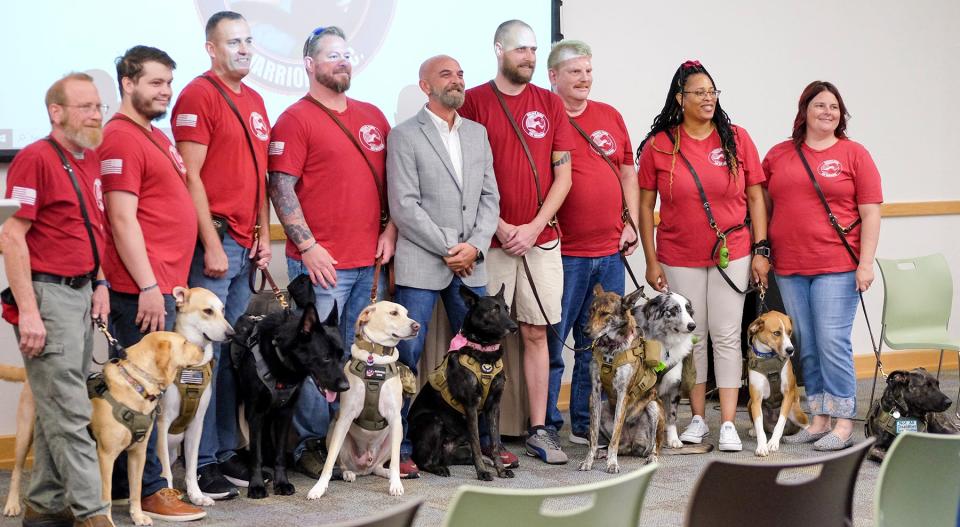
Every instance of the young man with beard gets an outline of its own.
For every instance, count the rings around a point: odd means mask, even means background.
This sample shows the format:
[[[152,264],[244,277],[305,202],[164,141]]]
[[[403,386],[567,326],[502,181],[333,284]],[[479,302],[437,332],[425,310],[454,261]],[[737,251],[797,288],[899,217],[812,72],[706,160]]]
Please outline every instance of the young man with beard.
[[[162,49],[136,45],[115,61],[122,106],[105,126],[103,143],[98,151],[101,160],[100,171],[105,194],[106,213],[110,230],[104,260],[104,272],[110,283],[111,312],[110,317],[112,333],[122,347],[129,347],[139,342],[145,333],[160,330],[173,331],[176,314],[176,303],[171,289],[186,284],[197,235],[197,219],[185,181],[186,170],[178,152],[166,135],[150,123],[164,117],[171,99],[174,62]],[[150,517],[170,521],[188,521],[205,517],[204,510],[182,501],[180,493],[161,477],[161,467],[156,452],[156,434],[155,430],[149,437],[143,476],[141,509]],[[119,456],[114,466],[112,489],[115,497],[124,497],[128,492],[126,453]]]
[[[559,232],[553,220],[571,185],[570,151],[575,148],[573,134],[561,100],[553,93],[530,83],[536,64],[536,37],[530,26],[520,20],[510,20],[500,25],[495,32],[494,47],[498,63],[498,73],[493,81],[468,90],[460,115],[486,125],[494,157],[494,165],[500,196],[500,219],[487,260],[489,275],[488,291],[496,291],[504,284],[507,299],[513,299],[516,314],[519,321],[524,352],[523,362],[531,425],[526,445],[527,454],[552,464],[566,464],[567,457],[560,447],[557,433],[544,426],[547,405],[549,362],[546,325],[560,322],[563,273],[559,247]],[[536,172],[532,168],[522,143],[503,108],[505,104],[529,150]],[[546,314],[545,318],[534,295],[534,285]],[[530,282],[525,271],[527,265],[535,283]]]
[[[563,102],[567,114],[574,123],[576,149],[572,153],[572,187],[558,213],[558,219],[563,227],[562,261],[563,273],[562,319],[549,338],[550,378],[546,425],[559,432],[564,419],[556,406],[564,369],[563,341],[572,329],[576,348],[589,346],[582,329],[588,318],[595,284],[600,284],[606,290],[624,294],[625,270],[619,254],[622,249],[627,256],[636,249],[637,234],[622,218],[624,202],[636,226],[639,201],[639,187],[628,132],[620,113],[610,105],[588,99],[592,85],[592,54],[588,44],[573,40],[564,40],[555,44],[548,58],[548,74],[552,86]],[[588,444],[591,351],[576,351],[570,397],[571,443]],[[605,159],[604,154],[612,162],[616,175]],[[585,139],[576,126],[590,138]]]
[[[436,300],[441,296],[452,330],[459,331],[468,310],[459,292],[460,285],[466,285],[480,295],[485,294],[487,275],[483,261],[499,219],[499,199],[493,167],[493,159],[485,128],[456,114],[464,100],[463,72],[455,58],[440,55],[429,59],[420,66],[419,87],[428,97],[428,102],[417,115],[400,124],[392,130],[387,143],[387,173],[390,209],[398,228],[398,237],[395,264],[397,291],[395,301],[405,306],[409,316],[422,325],[417,338],[397,344],[401,361],[416,372]],[[410,457],[413,448],[406,437],[408,400],[403,410],[405,438],[401,448],[401,470],[408,474],[417,473],[417,469]]]
[[[375,279],[375,258],[386,265],[393,255],[397,232],[392,221],[383,222],[386,213],[383,193],[385,185],[386,139],[390,127],[382,112],[373,105],[346,97],[352,74],[351,55],[342,29],[332,26],[315,30],[304,43],[304,62],[310,85],[307,95],[287,109],[277,120],[269,148],[270,195],[287,236],[286,253],[290,280],[306,273],[314,284],[318,314],[324,319],[336,303],[345,348],[349,349],[353,341],[353,329],[361,310],[369,304],[369,295]],[[334,392],[321,393],[309,377],[299,394],[293,421],[300,440],[293,454],[299,471],[318,479],[324,460],[324,441],[329,421],[328,403],[333,401]]]
[[[99,265],[99,251],[104,246],[103,205],[98,156],[94,150],[102,140],[102,115],[106,110],[90,75],[74,72],[53,83],[45,97],[52,130],[50,136],[26,147],[15,157],[8,171],[5,197],[20,200],[21,208],[4,223],[0,236],[7,279],[19,309],[19,324],[15,329],[35,404],[34,464],[25,498],[24,526],[112,526],[107,503],[103,501],[96,446],[87,429],[92,411],[85,382],[92,356],[93,342],[92,318],[105,320],[109,313],[109,293]],[[71,166],[81,198],[63,164]]]
[[[186,181],[198,216],[199,238],[190,271],[189,286],[211,289],[224,303],[226,319],[233,325],[245,311],[251,295],[248,280],[252,267],[265,268],[270,260],[269,216],[265,185],[266,158],[270,127],[261,95],[242,82],[250,68],[252,39],[247,21],[238,12],[222,11],[211,16],[206,25],[206,50],[211,59],[211,69],[188,84],[180,94],[172,115],[173,134],[187,171]],[[204,494],[214,499],[226,499],[239,495],[235,485],[247,486],[247,467],[235,455],[238,439],[235,377],[229,353],[221,353],[221,345],[214,344],[216,372],[210,387],[213,391],[204,420],[198,463],[199,486]]]

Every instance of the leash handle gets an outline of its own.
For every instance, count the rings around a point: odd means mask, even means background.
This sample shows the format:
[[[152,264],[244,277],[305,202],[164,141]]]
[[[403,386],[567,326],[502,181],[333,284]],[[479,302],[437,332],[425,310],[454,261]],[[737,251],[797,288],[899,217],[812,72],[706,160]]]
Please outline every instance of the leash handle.
[[[371,305],[377,302],[379,281],[381,272],[382,262],[382,257],[378,257],[375,259],[374,270],[374,274],[370,294],[370,303]]]
[[[100,318],[94,320],[95,327],[105,336],[109,348],[113,351],[113,355],[119,358],[126,358],[126,351],[124,347],[120,345],[118,340],[109,332],[106,322]],[[95,357],[91,357],[91,360],[96,364],[102,366],[111,361],[108,353],[108,357],[104,362],[97,361]]]

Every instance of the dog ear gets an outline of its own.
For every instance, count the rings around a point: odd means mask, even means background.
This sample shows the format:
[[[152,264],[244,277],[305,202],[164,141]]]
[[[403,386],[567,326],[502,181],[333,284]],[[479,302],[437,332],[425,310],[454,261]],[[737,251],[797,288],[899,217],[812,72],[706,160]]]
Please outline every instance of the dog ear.
[[[289,296],[299,308],[304,309],[309,305],[316,303],[316,298],[315,291],[308,275],[303,274],[298,276],[288,284],[287,289]]]
[[[902,370],[897,370],[890,373],[887,379],[887,384],[890,386],[903,385],[907,385],[909,382],[909,372]]]
[[[748,328],[748,337],[752,339],[752,338],[764,328],[765,322],[762,317],[758,318],[751,323]]]
[[[501,286],[497,293],[494,296],[501,299],[501,300],[505,300],[504,296],[505,290],[505,284],[501,284]]]
[[[178,286],[173,288],[172,295],[175,299],[176,307],[181,307],[186,304],[188,300],[190,295],[189,290],[183,287]]]
[[[636,305],[638,301],[643,294],[644,287],[642,285],[639,289],[625,296],[622,300],[622,305],[628,308],[631,308]]]
[[[304,310],[304,311],[299,324],[300,332],[304,334],[308,334],[312,332],[314,327],[318,322],[319,317],[316,310],[315,306],[309,304]]]
[[[595,297],[600,295],[604,293],[604,290],[601,284],[597,283],[594,287],[593,290],[593,294]]]
[[[365,308],[358,317],[356,324],[356,329],[357,333],[360,333],[361,329],[371,320],[372,314],[376,309],[376,305],[375,304]]]
[[[463,284],[461,284],[459,288],[459,293],[461,297],[464,301],[468,308],[474,306],[479,299],[481,297],[476,293],[469,287]]]
[[[339,320],[339,316],[338,307],[336,299],[332,308],[327,318],[322,324],[326,326],[331,326],[335,327],[338,326]]]
[[[166,379],[171,378],[175,375],[175,371],[171,372],[170,370],[176,370],[178,366],[174,363],[172,355],[173,354],[172,345],[169,339],[164,338],[158,340],[154,351],[155,363],[160,373],[162,378]]]

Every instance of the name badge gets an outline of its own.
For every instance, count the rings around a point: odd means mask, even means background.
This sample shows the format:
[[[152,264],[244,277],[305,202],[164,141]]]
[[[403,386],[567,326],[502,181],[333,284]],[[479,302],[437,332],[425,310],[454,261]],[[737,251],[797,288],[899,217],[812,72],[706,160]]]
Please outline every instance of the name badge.
[[[371,380],[385,380],[386,374],[385,367],[369,366],[364,369],[364,379]]]
[[[917,432],[919,429],[919,421],[917,418],[905,417],[896,420],[896,433],[899,434],[905,432]]]

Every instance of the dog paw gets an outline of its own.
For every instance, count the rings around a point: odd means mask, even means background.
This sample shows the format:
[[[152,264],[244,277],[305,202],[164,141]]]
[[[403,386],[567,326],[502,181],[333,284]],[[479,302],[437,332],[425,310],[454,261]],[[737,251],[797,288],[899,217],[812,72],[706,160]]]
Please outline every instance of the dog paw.
[[[779,449],[780,443],[779,445],[779,440],[774,441],[776,440],[771,439],[767,444],[767,449],[768,447],[769,452],[777,452]]]
[[[451,474],[449,468],[445,466],[436,466],[429,470],[428,471],[433,473],[438,476],[445,477],[450,477]]]
[[[251,499],[262,499],[268,497],[268,492],[265,486],[261,485],[250,485],[247,490],[247,497]]]
[[[580,463],[579,470],[582,471],[591,471],[592,469],[592,462],[584,461]]]
[[[308,493],[306,497],[310,500],[315,500],[321,498],[325,493],[327,489],[327,483],[318,482]]]
[[[404,489],[401,482],[398,478],[396,481],[390,481],[390,487],[389,492],[391,496],[402,496],[404,493]]]
[[[755,452],[757,456],[761,457],[765,457],[769,455],[769,450],[766,444],[759,444],[757,447]]]
[[[209,506],[213,506],[215,503],[213,499],[198,492],[195,494],[188,494],[188,497],[191,503],[197,506],[205,507]]]
[[[620,473],[620,467],[618,463],[619,462],[613,461],[615,462],[608,462],[606,468],[606,472],[610,474],[616,474]]]
[[[288,482],[286,483],[274,483],[274,493],[277,495],[289,496],[295,494],[295,486]]]
[[[677,449],[682,448],[685,444],[678,438],[672,438],[666,440],[666,444],[668,448]]]
[[[658,456],[654,454],[647,457],[647,458],[644,464],[653,464],[658,462]]]
[[[356,475],[357,474],[352,471],[347,470],[343,470],[342,473],[342,477],[343,481],[350,483],[354,482],[356,479]]]
[[[143,513],[131,513],[131,518],[134,524],[138,526],[148,526],[153,525],[153,521],[150,517]]]
[[[3,511],[3,515],[9,517],[13,517],[21,515],[21,507],[18,501],[17,502],[6,505]]]
[[[489,471],[478,471],[477,476],[479,480],[484,481],[492,481],[493,479],[493,474]]]
[[[515,476],[514,472],[512,470],[508,469],[504,469],[502,472],[498,472],[498,477],[503,478],[514,478]]]

